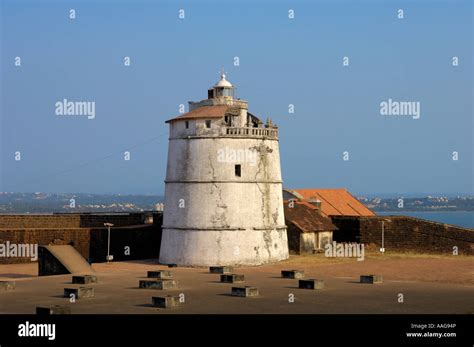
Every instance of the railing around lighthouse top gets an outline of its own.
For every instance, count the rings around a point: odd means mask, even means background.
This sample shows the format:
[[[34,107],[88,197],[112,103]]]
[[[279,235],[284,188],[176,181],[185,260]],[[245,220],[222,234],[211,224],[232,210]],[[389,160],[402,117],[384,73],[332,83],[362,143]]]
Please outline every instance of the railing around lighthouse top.
[[[274,128],[264,128],[244,127],[228,127],[223,129],[225,129],[225,135],[234,136],[244,136],[242,137],[248,136],[263,137],[274,138],[278,138],[278,130]]]

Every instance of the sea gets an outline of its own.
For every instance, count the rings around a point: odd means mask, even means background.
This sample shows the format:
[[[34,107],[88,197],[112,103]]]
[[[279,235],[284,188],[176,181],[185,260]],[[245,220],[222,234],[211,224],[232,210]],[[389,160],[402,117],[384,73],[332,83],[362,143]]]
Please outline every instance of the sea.
[[[376,212],[377,215],[404,215],[443,223],[455,225],[468,228],[474,228],[474,211],[458,211],[436,212],[426,211],[428,212],[415,212],[407,211],[405,212],[396,211],[392,212]]]

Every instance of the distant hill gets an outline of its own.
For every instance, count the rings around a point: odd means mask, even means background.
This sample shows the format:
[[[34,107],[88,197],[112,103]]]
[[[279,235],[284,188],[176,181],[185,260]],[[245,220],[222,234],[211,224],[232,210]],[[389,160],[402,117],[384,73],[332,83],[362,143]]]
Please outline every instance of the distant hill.
[[[128,212],[150,210],[155,210],[157,203],[163,202],[163,197],[155,195],[138,195],[100,194],[83,194],[39,193],[5,193],[0,192],[0,213],[41,213],[64,212]]]
[[[376,212],[391,211],[430,211],[434,212],[439,211],[474,211],[474,196],[468,196],[450,197],[442,196],[429,196],[423,197],[412,198],[414,197],[382,198],[372,197],[370,198],[362,197],[357,198],[369,208]]]
[[[42,213],[65,212],[126,212],[156,210],[156,204],[164,202],[164,197],[159,195],[132,195],[110,194],[87,194],[79,193],[75,194],[57,193],[10,193],[0,192],[0,213]],[[393,211],[474,211],[474,196],[460,196],[456,197],[438,196],[414,197],[402,197],[404,207],[400,207],[400,198],[381,198],[373,196],[369,197],[360,196],[357,198],[369,208],[376,212]]]

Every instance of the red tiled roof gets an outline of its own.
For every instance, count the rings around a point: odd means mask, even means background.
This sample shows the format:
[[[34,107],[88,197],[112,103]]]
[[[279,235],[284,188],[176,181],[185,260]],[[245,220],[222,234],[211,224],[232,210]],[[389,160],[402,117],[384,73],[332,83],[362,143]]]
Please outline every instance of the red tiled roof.
[[[321,210],[323,214],[328,215],[364,216],[373,216],[376,214],[369,209],[352,195],[345,189],[293,189],[288,192],[294,191],[301,195],[305,200],[316,199],[321,200]]]
[[[305,202],[297,201],[294,202],[294,205],[291,209],[288,204],[288,201],[284,201],[284,209],[285,219],[287,224],[292,223],[296,225],[302,232],[332,231],[337,229],[332,223],[330,218],[323,215],[312,206],[307,205],[311,205]]]
[[[171,119],[167,120],[166,123],[182,120],[195,119],[201,119],[205,118],[207,119],[224,117],[229,107],[230,106],[224,105],[220,105],[216,106],[202,106],[191,111],[183,114]]]

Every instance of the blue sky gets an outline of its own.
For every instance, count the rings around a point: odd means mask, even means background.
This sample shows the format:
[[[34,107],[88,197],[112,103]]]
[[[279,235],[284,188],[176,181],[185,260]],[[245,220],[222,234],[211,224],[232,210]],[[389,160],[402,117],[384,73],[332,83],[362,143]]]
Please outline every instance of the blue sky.
[[[0,191],[29,192],[73,192],[163,194],[167,151],[167,126],[164,121],[178,114],[178,104],[205,99],[208,88],[218,80],[218,70],[224,65],[230,81],[236,85],[238,97],[249,101],[250,111],[264,118],[269,116],[279,125],[282,172],[285,187],[344,187],[356,194],[393,193],[473,193],[473,1],[159,1],[23,1],[1,0],[1,172]],[[95,101],[96,118],[55,116],[55,102],[65,99]],[[420,102],[421,119],[403,116],[381,116],[380,102],[389,100]],[[131,66],[123,66],[124,56],[131,57]],[[126,149],[131,153],[131,161],[122,160]],[[185,9],[185,20],[178,18],[178,9]],[[295,19],[288,19],[288,9],[295,9]],[[405,19],[397,19],[397,9],[403,9]],[[69,9],[77,11],[75,20],[69,19]],[[288,104],[294,104],[295,114],[288,114]],[[459,160],[452,161],[452,151],[459,152]],[[452,66],[453,56],[459,57],[459,66]],[[343,56],[349,57],[349,67],[342,64]],[[14,65],[15,57],[21,57],[21,67]],[[349,161],[343,161],[343,151],[349,152]],[[233,66],[235,56],[240,58],[240,66]],[[16,151],[21,152],[21,161],[15,161]]]

